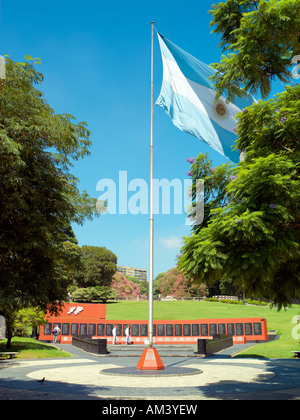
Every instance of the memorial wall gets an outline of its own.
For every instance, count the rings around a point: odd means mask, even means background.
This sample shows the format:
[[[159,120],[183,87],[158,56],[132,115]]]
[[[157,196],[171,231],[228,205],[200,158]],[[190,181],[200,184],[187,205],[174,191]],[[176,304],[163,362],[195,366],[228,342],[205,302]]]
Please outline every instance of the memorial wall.
[[[108,343],[112,343],[112,329],[115,324],[117,327],[117,334],[119,343],[126,343],[125,330],[128,325],[130,326],[130,333],[133,343],[138,344],[143,344],[148,339],[148,324],[147,320],[106,320],[106,304],[65,304],[65,306],[59,316],[46,315],[48,323],[41,327],[41,331],[39,339],[42,341],[51,341],[53,337],[51,333],[55,326],[59,326],[61,332],[59,338],[60,343],[72,343],[72,337],[77,335],[84,336],[89,336],[93,338],[106,338]],[[177,321],[154,321],[153,326],[153,331],[154,343],[161,344],[195,344],[198,338],[212,338],[216,335],[232,335],[234,343],[243,343],[251,341],[263,341],[268,339],[266,318],[246,318],[224,319],[175,320]]]

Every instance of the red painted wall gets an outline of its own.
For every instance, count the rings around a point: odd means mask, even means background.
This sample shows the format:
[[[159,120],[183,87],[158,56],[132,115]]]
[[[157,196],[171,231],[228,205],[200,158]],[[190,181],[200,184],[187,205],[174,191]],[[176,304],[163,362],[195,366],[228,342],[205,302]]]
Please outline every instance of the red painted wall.
[[[148,338],[148,321],[128,320],[105,320],[106,314],[106,304],[75,304],[71,303],[65,305],[62,312],[58,317],[47,315],[48,325],[41,327],[41,331],[39,339],[47,341],[53,339],[51,332],[55,325],[59,324],[61,331],[58,341],[62,343],[71,343],[73,334],[87,334],[92,335],[92,338],[106,338],[109,344],[112,343],[111,329],[114,324],[118,325],[118,343],[125,343],[125,327],[130,324],[131,337],[134,344],[143,344]],[[223,318],[221,319],[211,319],[160,321],[154,321],[154,343],[159,344],[196,344],[198,338],[212,338],[213,334],[232,334],[234,343],[243,343],[256,340],[260,341],[268,339],[267,332],[267,323],[265,318]],[[79,313],[75,312],[83,308]],[[73,311],[70,310],[75,307]]]
[[[82,320],[87,318],[94,319],[106,319],[106,304],[79,303],[75,303],[71,302],[72,303],[66,303],[62,306],[62,310],[59,314],[59,317],[55,317],[51,316],[47,311],[46,315],[46,319],[61,318],[78,319]]]

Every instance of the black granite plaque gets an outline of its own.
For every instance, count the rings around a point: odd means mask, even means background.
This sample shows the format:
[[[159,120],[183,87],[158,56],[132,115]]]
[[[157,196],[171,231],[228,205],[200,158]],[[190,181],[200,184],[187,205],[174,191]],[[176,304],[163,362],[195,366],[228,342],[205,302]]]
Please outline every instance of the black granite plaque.
[[[157,327],[157,335],[160,336],[165,336],[165,325],[163,324],[158,324]]]
[[[211,336],[216,335],[217,333],[217,325],[215,324],[209,324],[209,331]]]
[[[104,335],[108,336],[112,336],[112,334],[113,324],[106,324],[106,334]]]
[[[59,327],[60,331],[61,329],[61,323],[53,323],[53,328],[58,327]]]
[[[153,324],[153,335],[155,338],[156,334],[156,324]]]
[[[200,335],[199,324],[192,324],[192,336],[198,336]]]
[[[232,323],[228,323],[227,326],[227,334],[230,335],[235,335],[235,325]]]
[[[236,323],[236,335],[244,335],[244,331],[243,324],[241,323]]]
[[[186,336],[190,336],[191,334],[191,325],[189,324],[183,324],[183,335]]]
[[[173,336],[174,334],[174,326],[171,324],[167,324],[166,327],[166,336]]]
[[[182,336],[182,325],[180,324],[175,324],[175,336]]]
[[[97,336],[104,336],[105,334],[105,328],[104,324],[98,324],[97,327]]]
[[[52,327],[52,323],[47,323],[44,327],[44,335],[51,335]]]
[[[140,336],[147,336],[148,334],[148,325],[146,324],[141,324],[140,327]]]
[[[122,325],[118,324],[116,326],[116,332],[117,336],[121,336],[122,334]]]
[[[80,324],[80,335],[86,335],[87,333],[87,324]]]
[[[63,323],[62,326],[62,335],[69,335],[70,325],[69,323]]]
[[[226,335],[226,329],[225,324],[218,324],[218,334],[225,335]]]
[[[254,335],[261,335],[262,333],[262,328],[261,323],[254,323]]]
[[[88,331],[89,335],[94,335],[92,336],[96,335],[96,324],[89,324]]]
[[[79,324],[77,323],[72,323],[71,326],[71,335],[78,335],[78,330]]]
[[[139,324],[133,324],[132,327],[131,335],[135,337],[138,336],[139,336]]]
[[[245,323],[245,335],[253,335],[253,330],[252,323]]]
[[[201,324],[201,336],[208,336],[208,324]]]

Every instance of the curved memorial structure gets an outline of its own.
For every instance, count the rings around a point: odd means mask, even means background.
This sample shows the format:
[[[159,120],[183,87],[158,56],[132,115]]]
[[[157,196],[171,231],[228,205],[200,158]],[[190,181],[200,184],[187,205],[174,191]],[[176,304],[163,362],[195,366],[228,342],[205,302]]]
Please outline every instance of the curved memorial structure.
[[[39,339],[42,341],[51,341],[53,337],[51,333],[55,326],[59,326],[61,332],[58,339],[59,343],[72,343],[72,336],[87,336],[93,339],[98,339],[103,338],[107,339],[108,344],[112,344],[112,329],[115,324],[117,327],[118,342],[125,345],[126,341],[125,328],[130,325],[130,335],[134,344],[144,344],[148,339],[148,320],[106,320],[106,304],[89,304],[65,303],[62,312],[57,316],[52,316],[46,313],[47,325],[41,326]],[[154,344],[196,344],[198,339],[210,339],[217,335],[232,335],[233,339],[233,343],[245,343],[251,341],[263,341],[268,340],[267,327],[266,319],[258,317],[256,318],[228,318],[210,319],[159,321],[153,321],[153,328]]]

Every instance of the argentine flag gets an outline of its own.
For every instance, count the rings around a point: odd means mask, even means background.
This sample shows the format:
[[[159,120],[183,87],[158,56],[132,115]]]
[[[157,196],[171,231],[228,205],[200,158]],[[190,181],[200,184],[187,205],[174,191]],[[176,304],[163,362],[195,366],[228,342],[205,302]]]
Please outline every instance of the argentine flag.
[[[212,84],[208,79],[209,76],[213,75],[216,71],[196,58],[184,51],[173,43],[158,33],[158,37],[162,54],[163,68],[163,80],[160,94],[155,104],[163,107],[172,120],[173,124],[181,130],[190,134],[205,142],[211,147],[234,162],[239,164],[239,150],[231,150],[237,138],[234,129],[237,124],[235,117],[236,113],[249,106],[255,101],[252,95],[248,95],[244,98],[236,98],[235,103],[226,102],[225,98],[221,96],[216,102],[215,99],[215,93],[211,86]]]

